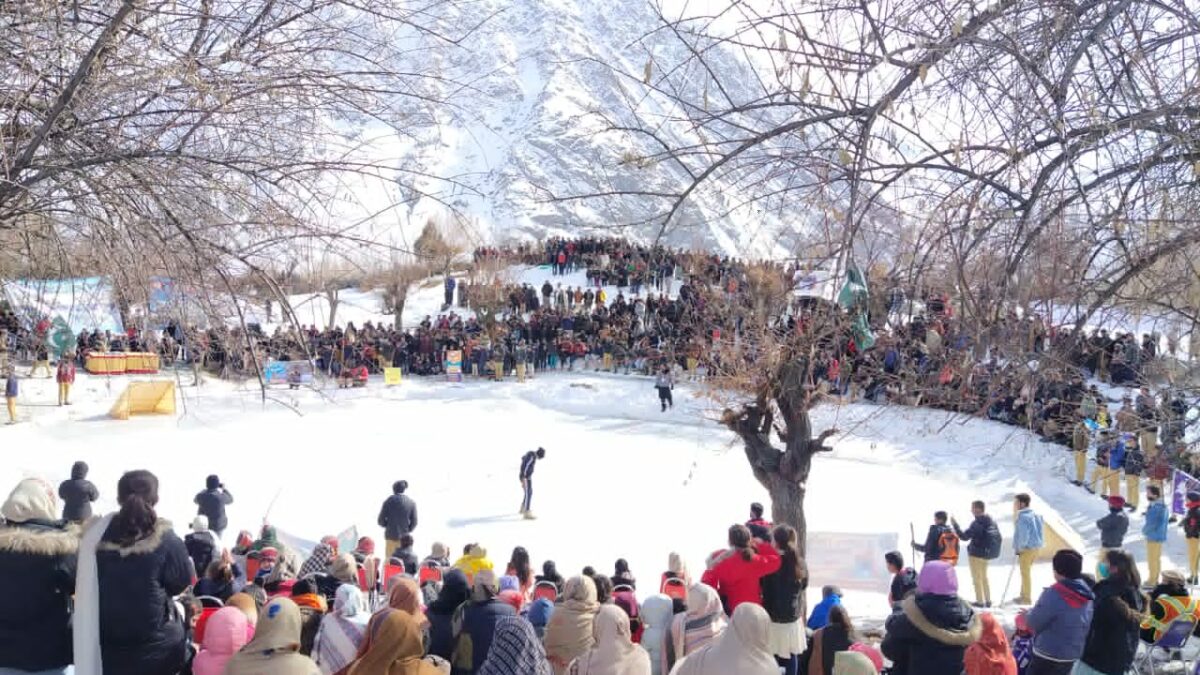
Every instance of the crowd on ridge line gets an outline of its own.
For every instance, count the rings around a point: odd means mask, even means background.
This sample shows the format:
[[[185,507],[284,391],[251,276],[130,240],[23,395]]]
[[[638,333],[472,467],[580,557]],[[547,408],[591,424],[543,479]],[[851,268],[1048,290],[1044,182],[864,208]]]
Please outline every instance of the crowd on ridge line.
[[[863,675],[880,672],[887,658],[894,675],[987,675],[1017,672],[1007,637],[990,614],[977,612],[958,596],[954,565],[934,558],[915,574],[894,551],[885,559],[900,581],[893,584],[894,611],[878,649],[857,632],[836,588],[827,586],[807,619],[801,612],[809,577],[792,529],[764,521],[762,505],[752,504],[748,522],[729,527],[726,547],[710,554],[698,579],[678,554],[668,555],[667,568],[647,591],[624,560],[617,560],[611,577],[590,568],[566,579],[548,559],[536,575],[528,551],[517,546],[500,575],[481,544],[469,543],[455,562],[447,545],[436,543],[419,563],[412,548],[415,517],[401,525],[388,521],[387,538],[398,547],[380,562],[372,538],[360,538],[351,552],[340,552],[335,537],[324,537],[304,561],[265,524],[258,540],[243,531],[232,549],[222,549],[219,535],[231,497],[217,476],[207,478],[189,534],[182,540],[156,512],[158,481],[149,471],[129,471],[117,482],[118,513],[92,518],[89,510],[99,491],[87,479],[87,466],[78,463],[57,492],[41,478],[24,478],[0,506],[0,595],[0,673],[63,673],[70,664],[79,675],[184,673],[240,675],[270,673],[375,675],[385,673],[692,675]],[[1061,607],[1043,607],[1059,586],[1079,577],[1078,554],[1062,551],[1054,560],[1059,580],[1029,613],[1034,656],[1060,645],[1055,631]],[[1105,580],[1078,595],[1095,598],[1124,571],[1125,553],[1113,551]]]

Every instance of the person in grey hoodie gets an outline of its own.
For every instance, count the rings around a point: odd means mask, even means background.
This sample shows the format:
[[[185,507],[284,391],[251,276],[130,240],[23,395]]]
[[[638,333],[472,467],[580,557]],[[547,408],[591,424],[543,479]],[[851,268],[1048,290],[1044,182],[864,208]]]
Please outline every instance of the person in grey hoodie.
[[[1129,524],[1128,515],[1124,511],[1125,503],[1124,498],[1118,495],[1108,496],[1109,513],[1095,522],[1101,536],[1101,549],[1098,554],[1098,559],[1103,560],[1107,551],[1121,549],[1123,545],[1123,540],[1128,530]]]
[[[673,402],[672,391],[675,384],[668,365],[663,367],[655,379],[655,386],[659,396],[662,412],[666,412],[669,406],[673,408]]]
[[[63,501],[62,517],[64,521],[81,523],[89,519],[92,515],[91,503],[97,500],[99,495],[98,491],[94,484],[86,479],[90,468],[84,461],[76,461],[71,468],[71,479],[60,483],[58,494]]]
[[[1094,592],[1082,576],[1082,556],[1072,549],[1058,550],[1053,559],[1053,567],[1056,583],[1045,589],[1025,618],[1028,626],[1034,633],[1033,657],[1026,675],[1068,675],[1083,653],[1093,613]]]

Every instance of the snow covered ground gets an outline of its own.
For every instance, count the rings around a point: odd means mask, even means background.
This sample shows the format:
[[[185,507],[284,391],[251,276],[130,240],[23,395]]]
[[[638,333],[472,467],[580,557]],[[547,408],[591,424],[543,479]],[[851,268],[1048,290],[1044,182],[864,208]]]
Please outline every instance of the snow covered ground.
[[[272,391],[265,406],[255,388],[222,381],[182,388],[179,417],[112,420],[105,415],[125,381],[80,375],[71,408],[57,408],[51,379],[22,380],[22,424],[0,428],[0,445],[7,459],[0,468],[0,486],[10,486],[27,474],[62,481],[77,458],[88,461],[102,494],[98,510],[114,509],[115,481],[124,470],[146,467],[161,477],[161,511],[183,534],[194,512],[191,500],[209,473],[218,473],[237,499],[230,511],[230,530],[256,530],[267,513],[272,524],[310,540],[353,527],[382,541],[374,518],[394,479],[406,479],[419,506],[418,548],[423,552],[437,539],[459,550],[470,541],[483,543],[499,567],[516,544],[529,548],[536,564],[550,557],[567,573],[588,564],[609,572],[616,557],[626,557],[648,592],[665,566],[669,551],[679,550],[697,575],[708,553],[723,546],[727,526],[746,519],[750,501],[766,501],[766,493],[752,478],[741,449],[713,419],[716,405],[695,386],[680,386],[675,410],[660,414],[650,381],[639,377],[585,373],[555,373],[526,382],[448,384],[436,379],[409,379],[394,389],[373,381],[366,390]],[[907,553],[910,522],[915,522],[919,539],[936,509],[950,510],[966,525],[971,499],[984,499],[1005,533],[1005,555],[990,568],[993,596],[999,599],[1009,572],[1013,494],[1031,491],[1035,509],[1068,523],[1083,538],[1090,567],[1099,542],[1093,522],[1106,511],[1101,500],[1066,482],[1067,452],[1016,428],[926,410],[856,405],[825,405],[816,411],[815,427],[837,426],[834,453],[817,459],[809,485],[808,516],[812,532],[888,535]],[[518,519],[520,454],[539,445],[549,452],[534,476],[535,523]],[[887,613],[883,583],[876,592],[849,590],[846,602],[856,618],[876,621]],[[1182,537],[1172,535],[1165,570],[1184,561]],[[1139,517],[1135,517],[1128,544],[1143,559]],[[814,601],[825,583],[850,583],[848,578],[813,578],[810,592]],[[1037,566],[1036,587],[1052,582],[1049,565]],[[964,596],[970,588],[965,562],[959,567]]]

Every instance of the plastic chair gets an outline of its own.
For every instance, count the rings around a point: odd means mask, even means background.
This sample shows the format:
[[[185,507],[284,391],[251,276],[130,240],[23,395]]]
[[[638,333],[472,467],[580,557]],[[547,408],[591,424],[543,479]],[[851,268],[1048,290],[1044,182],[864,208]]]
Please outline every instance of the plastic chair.
[[[357,579],[359,588],[364,592],[368,592],[371,590],[368,585],[367,578],[366,568],[361,565],[357,566]]]
[[[252,582],[256,578],[260,565],[260,559],[256,556],[252,557],[248,557],[246,561],[246,578],[248,582]]]
[[[388,580],[392,577],[404,573],[404,565],[394,565],[389,563],[384,566],[383,578],[384,586],[386,587]]]
[[[613,593],[620,592],[627,592],[634,593],[634,588],[627,584],[621,584],[613,587]]]
[[[212,615],[221,609],[221,607],[203,607],[197,618],[194,630],[194,634],[193,641],[198,644],[203,642],[207,621]]]
[[[224,602],[220,599],[216,597],[207,595],[203,595],[195,597],[201,604],[202,608],[213,608],[218,609],[224,607]]]
[[[1186,673],[1188,671],[1186,662],[1182,656],[1181,651],[1190,639],[1196,628],[1196,621],[1191,617],[1181,617],[1172,621],[1163,632],[1158,640],[1147,648],[1138,667],[1139,672],[1147,672],[1154,675],[1155,671],[1154,655],[1156,650],[1163,650],[1168,655],[1168,660],[1173,661],[1177,658],[1184,663]]]
[[[435,582],[440,583],[443,579],[443,574],[440,566],[430,566],[426,565],[421,567],[419,571],[418,581],[419,585],[423,585],[429,582]]]
[[[671,598],[686,601],[687,595],[687,589],[683,580],[678,578],[666,578],[663,581],[660,591],[663,594]]]
[[[544,580],[536,583],[533,592],[533,599],[535,600],[544,598],[553,603],[557,601],[558,591],[556,585],[550,581]]]

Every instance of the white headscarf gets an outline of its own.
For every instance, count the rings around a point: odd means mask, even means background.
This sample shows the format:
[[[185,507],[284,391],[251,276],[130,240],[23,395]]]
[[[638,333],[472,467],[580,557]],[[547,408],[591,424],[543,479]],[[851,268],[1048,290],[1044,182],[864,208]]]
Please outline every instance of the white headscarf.
[[[673,602],[667,595],[657,594],[648,597],[642,604],[640,610],[640,616],[645,626],[642,636],[641,645],[650,654],[652,675],[663,675],[667,672],[665,651],[667,647],[673,615]]]
[[[632,643],[631,632],[628,615],[616,605],[607,604],[600,607],[593,622],[593,633],[596,646],[578,659],[576,675],[650,675],[651,671],[649,655],[643,648]]]
[[[27,478],[20,481],[0,508],[0,513],[7,522],[21,523],[33,520],[53,521],[58,518],[57,502],[53,488],[41,478]]]
[[[729,626],[715,641],[677,663],[670,675],[727,675],[734,672],[740,675],[778,675],[779,667],[769,649],[768,638],[770,618],[761,606],[751,603],[742,603],[733,613]]]

